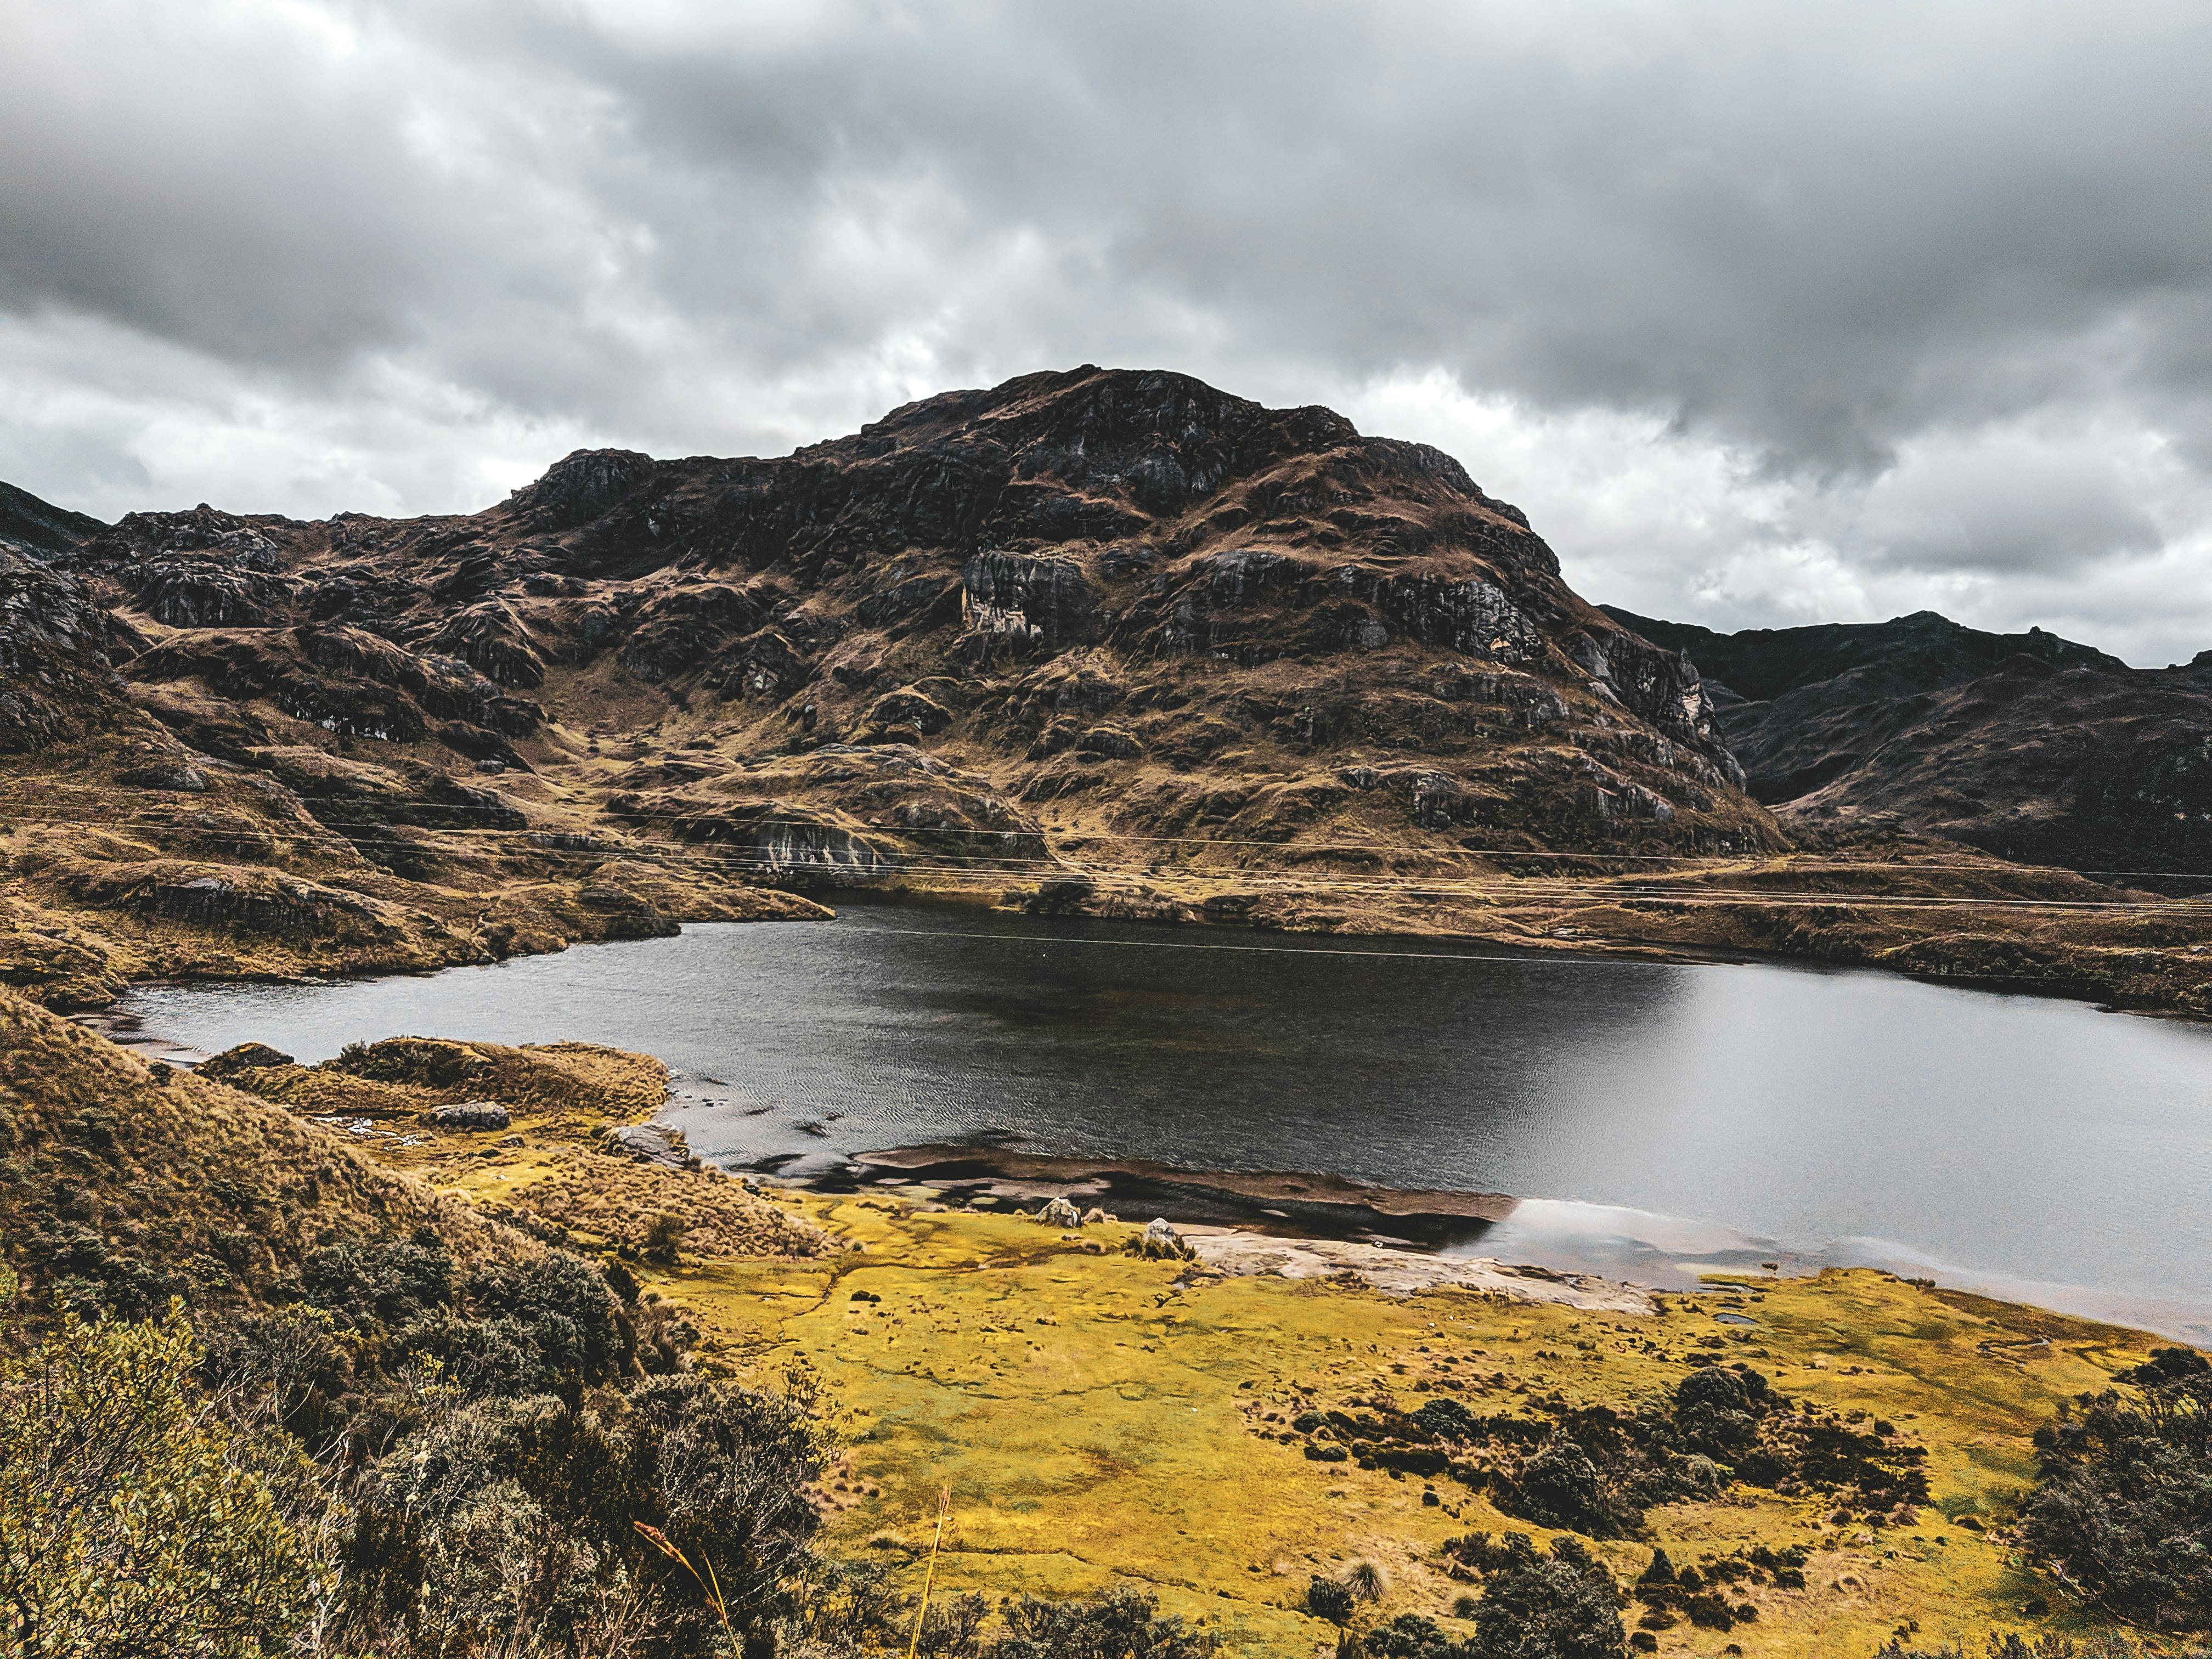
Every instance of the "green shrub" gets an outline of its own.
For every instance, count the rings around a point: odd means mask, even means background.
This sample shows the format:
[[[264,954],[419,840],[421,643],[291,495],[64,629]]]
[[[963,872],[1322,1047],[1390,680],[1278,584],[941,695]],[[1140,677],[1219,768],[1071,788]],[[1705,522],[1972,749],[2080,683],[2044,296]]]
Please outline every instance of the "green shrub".
[[[1470,1612],[1477,1632],[1465,1651],[1481,1659],[1616,1659],[1624,1639],[1618,1589],[1609,1570],[1572,1536],[1554,1539],[1548,1554],[1539,1553],[1528,1534],[1509,1533],[1499,1540],[1477,1531],[1447,1543],[1444,1553],[1483,1576],[1483,1591]],[[1656,1553],[1644,1583],[1664,1560],[1663,1553]],[[1673,1583],[1673,1568],[1667,1565],[1667,1582]]]
[[[1355,1607],[1355,1597],[1348,1587],[1329,1577],[1316,1575],[1310,1580],[1304,1599],[1305,1610],[1313,1616],[1340,1626],[1347,1625],[1352,1617]]]
[[[64,1310],[52,1335],[26,1358],[0,1364],[0,1606],[9,1624],[4,1650],[33,1659],[130,1659],[155,1654],[227,1659],[282,1650],[310,1618],[323,1585],[306,1540],[287,1519],[279,1491],[288,1448],[280,1441],[257,1445],[191,1395],[200,1355],[179,1308],[155,1324],[85,1323]]]
[[[660,1530],[725,1596],[732,1628],[755,1637],[799,1613],[793,1588],[811,1574],[817,1515],[803,1492],[822,1467],[815,1431],[795,1403],[690,1375],[641,1381],[626,1394],[600,1389],[580,1404],[554,1397],[432,1401],[424,1422],[368,1469],[356,1491],[353,1534],[347,1547],[341,1621],[351,1648],[383,1654],[470,1652],[497,1644],[501,1652],[589,1654],[608,1646],[617,1631],[641,1659],[688,1659],[713,1651],[721,1626],[688,1572],[644,1542],[639,1524]]]
[[[2124,1378],[2136,1389],[2132,1397],[2116,1389],[2063,1407],[2057,1421],[2038,1431],[2039,1484],[2025,1509],[2022,1534],[2031,1553],[2044,1565],[2060,1568],[2113,1610],[2139,1623],[2163,1629],[2195,1630],[2212,1626],[2212,1368],[2189,1349],[2166,1349]]]
[[[1213,1650],[1212,1636],[1188,1628],[1180,1617],[1158,1618],[1157,1598],[1128,1589],[1116,1589],[1096,1600],[1047,1601],[1025,1595],[1002,1610],[1007,1633],[988,1650],[991,1659],[1201,1659]]]
[[[1476,1650],[1486,1656],[1511,1656],[1511,1659],[1614,1659],[1625,1641],[1617,1590],[1610,1571],[1571,1536],[1554,1539],[1549,1555],[1538,1555],[1525,1534],[1513,1534],[1505,1541],[1504,1558],[1487,1574],[1474,1618]]]

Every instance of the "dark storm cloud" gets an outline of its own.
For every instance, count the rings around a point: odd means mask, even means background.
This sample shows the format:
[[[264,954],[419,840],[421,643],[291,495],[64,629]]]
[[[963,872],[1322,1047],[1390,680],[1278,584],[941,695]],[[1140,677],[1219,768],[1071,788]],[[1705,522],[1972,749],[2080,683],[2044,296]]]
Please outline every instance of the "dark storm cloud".
[[[57,318],[107,328],[100,375],[124,386],[133,339],[197,352],[242,398],[390,410],[378,435],[344,437],[409,504],[440,472],[408,449],[496,416],[516,447],[570,434],[693,449],[785,441],[848,427],[901,396],[1084,359],[1179,366],[1259,396],[1323,398],[1438,371],[1539,421],[1595,410],[1660,423],[1655,441],[1724,453],[1761,521],[1730,544],[1682,547],[1709,574],[1750,548],[1816,542],[1870,580],[2079,572],[2209,548],[2212,424],[2212,15],[2193,7],[1092,5],[243,3],[185,9],[53,3],[19,8],[0,99],[0,308],[33,331]]]

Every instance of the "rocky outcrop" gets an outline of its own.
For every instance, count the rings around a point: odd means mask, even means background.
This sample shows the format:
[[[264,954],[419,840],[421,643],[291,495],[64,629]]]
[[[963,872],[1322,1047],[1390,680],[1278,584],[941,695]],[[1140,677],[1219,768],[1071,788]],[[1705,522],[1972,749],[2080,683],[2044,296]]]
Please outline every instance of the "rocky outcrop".
[[[653,477],[657,464],[649,457],[629,450],[576,450],[556,464],[533,483],[513,494],[507,505],[510,513],[528,521],[535,528],[550,532],[568,530],[602,517]]]
[[[493,1102],[474,1101],[436,1105],[422,1114],[422,1121],[433,1127],[464,1131],[502,1131],[511,1127],[511,1114],[507,1107]]]
[[[445,655],[460,659],[501,688],[536,689],[544,683],[545,664],[526,625],[509,605],[495,599],[461,611],[434,637],[433,643]]]
[[[107,647],[112,634],[111,621],[81,581],[22,553],[0,544],[0,753],[20,752],[69,740],[113,724],[128,712],[121,684],[111,667]]]
[[[1079,565],[1073,558],[990,552],[969,558],[963,570],[963,619],[969,634],[1007,639],[1048,650],[1089,641],[1097,628],[1098,599]]]
[[[30,558],[48,559],[66,554],[107,527],[100,521],[86,514],[59,507],[15,486],[0,482],[0,548]]]
[[[406,744],[435,738],[473,757],[516,760],[509,739],[531,735],[543,721],[538,705],[507,696],[489,679],[456,658],[421,655],[362,629],[302,625],[280,629],[204,629],[157,646],[130,664],[131,678],[143,684],[197,679],[234,702],[266,701],[285,716],[339,735]]]
[[[635,1162],[678,1170],[701,1168],[701,1161],[692,1154],[684,1132],[650,1123],[618,1126],[606,1131],[600,1142],[601,1151]]]

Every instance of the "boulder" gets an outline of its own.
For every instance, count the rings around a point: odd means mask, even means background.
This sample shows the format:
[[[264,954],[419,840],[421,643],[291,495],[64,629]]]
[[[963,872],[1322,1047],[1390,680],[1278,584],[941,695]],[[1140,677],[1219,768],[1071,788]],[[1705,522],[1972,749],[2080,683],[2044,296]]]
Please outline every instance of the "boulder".
[[[622,1126],[608,1130],[601,1139],[601,1150],[610,1154],[672,1169],[687,1169],[697,1165],[683,1132],[647,1123]]]
[[[1041,1224],[1068,1230],[1078,1229],[1084,1224],[1082,1217],[1073,1204],[1064,1197],[1054,1197],[1045,1204],[1034,1218]]]
[[[143,790],[195,793],[204,793],[210,786],[206,775],[197,768],[179,763],[150,765],[130,769],[118,774],[118,781],[126,787]]]
[[[1188,1261],[1195,1259],[1195,1251],[1164,1218],[1155,1218],[1139,1237],[1130,1242],[1129,1251],[1147,1259]]]
[[[511,1123],[510,1113],[506,1107],[491,1102],[477,1101],[436,1106],[424,1114],[422,1121],[434,1127],[465,1130],[507,1130]]]

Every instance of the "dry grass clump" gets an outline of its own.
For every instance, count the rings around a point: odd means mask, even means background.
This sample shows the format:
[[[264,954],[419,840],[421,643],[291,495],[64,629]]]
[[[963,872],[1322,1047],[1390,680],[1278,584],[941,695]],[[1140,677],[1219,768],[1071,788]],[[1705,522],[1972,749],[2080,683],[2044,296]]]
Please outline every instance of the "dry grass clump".
[[[511,1196],[515,1206],[543,1222],[587,1233],[628,1255],[672,1256],[677,1251],[701,1257],[815,1256],[836,1248],[824,1232],[749,1192],[740,1182],[714,1170],[681,1170],[634,1162],[596,1150],[562,1147],[550,1153],[547,1175],[514,1188]]]
[[[281,1103],[310,1116],[343,1115],[349,1118],[414,1119],[425,1109],[419,1091],[322,1067],[287,1065],[224,1068],[216,1073],[235,1087],[270,1101]],[[207,1074],[215,1062],[199,1069]]]
[[[319,1070],[406,1088],[424,1107],[471,1099],[493,1099],[520,1113],[592,1112],[613,1121],[629,1121],[651,1114],[666,1096],[668,1075],[665,1066],[649,1056],[579,1042],[518,1048],[490,1043],[466,1043],[416,1037],[398,1037],[368,1045],[353,1045]]]

